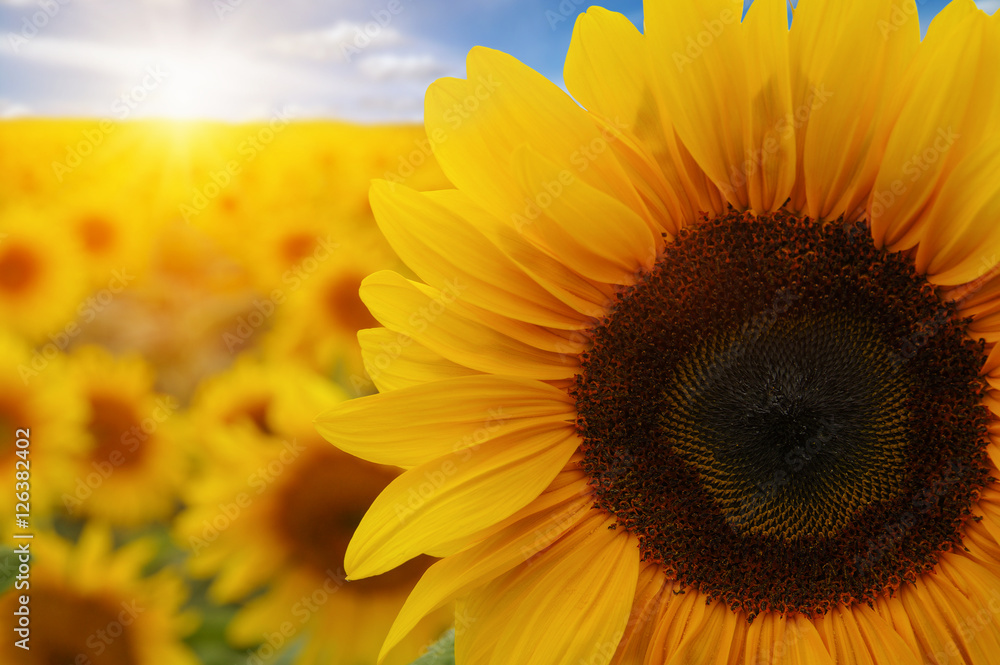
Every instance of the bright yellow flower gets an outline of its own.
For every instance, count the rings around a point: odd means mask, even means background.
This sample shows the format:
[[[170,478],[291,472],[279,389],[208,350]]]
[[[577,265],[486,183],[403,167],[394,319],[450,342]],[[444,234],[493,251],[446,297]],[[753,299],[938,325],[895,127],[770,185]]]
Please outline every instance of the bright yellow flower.
[[[322,377],[289,365],[270,366],[241,361],[233,370],[207,383],[195,401],[195,422],[204,435],[204,469],[186,495],[190,508],[177,519],[176,539],[192,551],[191,570],[197,576],[217,575],[209,594],[217,602],[237,602],[266,583],[267,592],[247,602],[229,626],[229,640],[248,651],[248,657],[268,661],[275,652],[295,643],[302,647],[295,660],[302,664],[371,662],[412,584],[428,566],[424,561],[414,561],[389,578],[346,584],[342,564],[347,542],[366,506],[399,473],[396,469],[365,463],[335,449],[318,437],[311,426],[314,414],[345,397]],[[408,663],[447,626],[448,618],[439,611],[422,625],[400,649],[393,663]]]
[[[179,640],[196,626],[196,617],[179,611],[187,593],[179,578],[167,569],[147,577],[141,571],[155,552],[150,542],[137,541],[113,551],[110,530],[102,526],[88,525],[75,546],[48,532],[38,532],[33,540],[26,541],[32,558],[27,582],[30,586],[0,595],[0,606],[5,616],[11,617],[20,608],[19,595],[26,595],[30,621],[27,650],[16,647],[13,634],[0,645],[0,665],[49,665],[55,663],[90,663],[94,665],[196,665],[195,655]]]
[[[358,331],[378,325],[358,295],[361,282],[369,273],[379,270],[401,267],[401,263],[392,251],[383,246],[384,241],[376,236],[377,230],[362,233],[356,233],[330,241],[328,237],[310,254],[286,271],[280,288],[271,293],[280,294],[280,303],[273,294],[269,301],[275,305],[274,327],[263,342],[266,352],[273,357],[293,357],[320,371],[333,375],[337,382],[347,386],[353,395],[372,393],[372,382],[365,376],[358,340]]]
[[[150,367],[138,355],[116,358],[100,347],[82,345],[71,354],[68,370],[87,405],[87,419],[83,428],[87,446],[77,463],[74,483],[61,487],[61,500],[70,515],[98,518],[118,525],[133,526],[168,518],[176,509],[178,489],[184,480],[187,461],[185,451],[177,440],[179,402],[173,396],[157,393],[154,388],[154,375]]]
[[[225,436],[255,440],[261,438],[315,436],[308,424],[314,414],[326,404],[335,403],[344,397],[332,384],[296,363],[264,363],[250,356],[241,356],[231,368],[203,381],[193,399],[190,411],[195,435],[207,451],[215,448],[209,440],[222,432]]]
[[[4,210],[0,223],[0,315],[5,325],[34,340],[43,338],[46,333],[53,333],[73,320],[77,307],[82,304],[85,285],[80,279],[80,263],[78,254],[62,234],[51,232],[42,211],[25,206]]]
[[[106,286],[89,299],[79,319],[85,331],[78,340],[141,354],[156,370],[159,384],[163,390],[186,401],[201,379],[230,365],[240,345],[227,343],[228,335],[234,334],[241,320],[255,311],[249,272],[201,231],[191,225],[175,224],[158,230],[152,241],[153,251],[143,271],[113,269]]]
[[[46,214],[47,222],[71,239],[88,272],[92,275],[91,283],[98,289],[107,286],[112,270],[135,273],[145,266],[149,253],[148,241],[152,231],[143,210],[137,206],[135,201],[121,192],[112,194],[104,189],[97,192],[73,196],[60,205],[52,206]]]
[[[593,8],[577,22],[564,76],[574,100],[511,57],[482,48],[470,52],[467,80],[441,79],[427,93],[425,123],[439,162],[456,189],[420,194],[393,181],[374,185],[372,207],[393,248],[423,282],[382,271],[365,280],[360,294],[385,329],[367,335],[368,370],[383,394],[342,403],[319,419],[320,432],[337,446],[372,462],[408,468],[373,502],[346,551],[351,580],[381,574],[421,554],[444,556],[422,577],[388,636],[389,649],[426,613],[453,599],[469,622],[456,632],[456,663],[639,663],[672,665],[994,663],[1000,650],[1000,459],[1000,275],[1000,77],[1000,21],[959,0],[939,14],[921,43],[914,2],[801,0],[790,29],[784,1],[757,0],[741,22],[742,1],[647,2],[645,35],[619,15]]]
[[[59,497],[58,489],[72,482],[76,460],[86,444],[80,430],[87,413],[86,406],[73,382],[66,378],[66,360],[55,343],[49,343],[36,350],[29,348],[20,338],[0,328],[0,433],[0,474],[14,482],[16,471],[28,470],[27,486],[10,487],[18,492],[28,491],[30,495],[29,510],[20,510],[30,514],[29,529],[40,520],[47,520]],[[14,515],[15,497],[12,491],[4,493],[0,508],[7,515]],[[20,448],[14,443],[19,439],[28,440]],[[27,428],[27,437],[18,432]],[[15,468],[18,461],[23,463]]]
[[[0,190],[0,209],[12,204],[19,205],[26,203],[36,204],[49,201],[63,189],[63,184],[53,172],[52,162],[65,160],[67,152],[74,140],[79,138],[80,127],[78,123],[62,121],[18,119],[14,120],[8,119],[0,124],[0,181],[5,185]]]

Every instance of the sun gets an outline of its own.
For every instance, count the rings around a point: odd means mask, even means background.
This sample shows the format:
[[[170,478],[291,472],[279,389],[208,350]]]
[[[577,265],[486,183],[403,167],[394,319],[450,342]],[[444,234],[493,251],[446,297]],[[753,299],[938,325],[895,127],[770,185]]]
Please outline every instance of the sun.
[[[236,54],[213,49],[206,49],[191,51],[181,46],[162,49],[155,58],[155,64],[148,68],[155,72],[158,86],[156,100],[151,100],[147,110],[149,115],[165,118],[184,120],[216,118],[233,118],[240,113],[239,97],[242,91],[249,89],[253,81],[250,63]]]
[[[180,120],[237,120],[249,117],[247,102],[259,85],[260,65],[234,45],[202,43],[181,37],[159,39],[147,47],[126,47],[114,49],[114,54],[136,64],[121,71],[118,90],[110,108],[114,119],[152,118]]]

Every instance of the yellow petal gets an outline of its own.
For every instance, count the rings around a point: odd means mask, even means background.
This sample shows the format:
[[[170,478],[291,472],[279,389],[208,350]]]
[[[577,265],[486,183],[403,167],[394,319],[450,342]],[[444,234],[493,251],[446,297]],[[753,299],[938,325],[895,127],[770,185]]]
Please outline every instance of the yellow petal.
[[[677,650],[673,652],[667,661],[667,665],[727,665],[733,661],[732,657],[742,651],[747,628],[745,617],[733,612],[722,603],[716,602],[709,606],[702,621],[695,625]]]
[[[755,0],[748,10],[742,27],[746,33],[747,69],[749,87],[748,110],[751,125],[745,130],[744,142],[745,160],[742,167],[746,176],[751,210],[759,213],[773,211],[783,206],[791,192],[796,178],[796,143],[789,63],[789,32],[787,20],[787,4],[778,0]]]
[[[346,552],[345,565],[352,580],[379,574],[433,548],[436,544],[480,530],[506,518],[535,499],[561,470],[581,442],[572,427],[556,422],[537,425],[532,429],[494,437],[477,446],[464,448],[409,470],[391,482],[376,499],[362,520]]]
[[[918,272],[925,273],[930,283],[952,285],[971,282],[993,268],[1000,260],[1000,181],[997,176],[1000,171],[1000,137],[995,137],[970,152],[944,180],[939,193],[928,211],[923,214],[923,231],[915,257],[915,267]]]
[[[534,503],[522,509],[527,515],[467,550],[438,561],[427,570],[414,588],[397,617],[382,648],[382,657],[387,653],[428,614],[455,598],[482,586],[519,565],[526,565],[536,552],[556,541],[586,515],[593,503],[583,483],[582,487],[565,489],[560,493],[566,498],[542,511],[534,510]]]
[[[610,665],[644,665],[665,597],[673,592],[675,586],[665,576],[660,565],[644,563],[640,571],[631,613],[618,649]]]
[[[346,452],[374,463],[411,467],[431,462],[444,455],[468,448],[503,435],[516,436],[547,422],[571,427],[575,417],[574,401],[565,392],[538,381],[488,375],[476,375],[443,380],[343,402],[320,415],[316,420],[316,428],[323,437]]]
[[[744,663],[751,663],[758,662],[767,663],[772,661],[771,652],[777,644],[783,644],[786,621],[785,617],[772,612],[764,612],[747,628]]]
[[[994,488],[989,487],[984,490],[977,508],[977,513],[984,518],[980,524],[999,545],[1000,543],[1000,492]]]
[[[773,0],[754,3],[746,24],[740,24],[743,3],[738,0],[710,0],[702,2],[674,2],[650,3],[646,8],[646,31],[652,63],[657,73],[657,97],[687,148],[733,206],[762,213],[783,205],[794,181],[795,165],[794,132],[790,131],[791,98],[788,68],[787,21],[783,3]]]
[[[645,47],[642,34],[624,15],[598,7],[590,7],[585,13],[578,16],[564,67],[564,77],[569,92],[585,107],[605,118],[621,120],[636,136],[656,136],[663,128],[649,81],[650,74],[645,64]]]
[[[968,334],[974,339],[983,339],[988,345],[1000,342],[1000,314],[994,314],[980,318],[975,318],[968,326]]]
[[[598,7],[592,7],[577,18],[564,69],[564,76],[569,92],[588,109],[603,118],[608,125],[621,129],[618,141],[613,146],[648,207],[657,211],[664,230],[674,235],[684,226],[696,220],[701,211],[721,212],[720,195],[677,138],[673,125],[658,104],[653,87],[654,74],[649,67],[646,39],[624,15]]]
[[[893,629],[890,625],[869,608],[862,606],[851,607],[839,606],[816,620],[815,625],[827,649],[835,663],[847,665],[909,665],[920,658]]]
[[[568,497],[590,493],[587,476],[580,468],[582,456],[579,450],[574,453],[561,471],[545,490],[533,501],[507,518],[478,531],[445,541],[426,552],[431,556],[439,558],[452,556],[467,549],[533,515],[553,508]]]
[[[842,2],[827,0],[804,0],[797,4],[790,34],[793,95],[792,123],[798,142],[798,178],[792,198],[792,208],[813,218],[832,219],[852,211],[867,198],[878,170],[879,161],[898,109],[890,104],[921,39],[916,3],[912,0],[870,0],[866,2]]]
[[[504,220],[523,212],[525,205],[509,169],[515,149],[524,144],[534,147],[556,160],[560,168],[567,168],[576,176],[644,215],[644,207],[627,176],[589,115],[554,84],[507,54],[476,46],[467,57],[468,79],[440,79],[428,89],[425,102],[425,125],[439,162],[449,180],[478,204]],[[596,150],[592,147],[603,145],[604,149]]]
[[[983,365],[983,373],[994,377],[1000,374],[997,370],[1000,369],[1000,346],[993,346]]]
[[[992,412],[996,416],[1000,419],[1000,391],[989,390],[982,400],[982,404]]]
[[[438,380],[479,374],[474,370],[457,364],[417,343],[410,336],[383,328],[359,330],[358,339],[368,377],[352,376],[349,381],[357,394],[370,392],[369,380],[381,393]]]
[[[512,225],[498,224],[496,218],[488,214],[465,194],[457,190],[438,191],[425,194],[455,211],[472,224],[543,288],[559,300],[589,319],[601,318],[606,312],[605,307],[615,291],[609,285],[590,280],[568,267],[558,257],[553,257],[532,243]]]
[[[591,279],[612,284],[632,284],[638,271],[651,268],[656,254],[655,240],[647,224],[626,206],[580,179],[528,146],[523,146],[514,153],[515,176],[522,194],[536,204],[529,215],[520,218],[516,230],[530,238],[550,255],[563,261],[572,269]]]
[[[419,193],[408,188],[383,181],[374,181],[371,190],[371,205],[380,228],[399,257],[429,285],[440,290],[456,277],[468,285],[461,295],[466,301],[507,316],[542,325],[569,329],[586,327],[587,319],[548,293],[498,249],[483,233],[454,210],[432,196]]]
[[[984,272],[982,276],[967,284],[952,288],[943,288],[942,293],[943,300],[955,300],[961,311],[984,309],[1000,308],[1000,265],[996,265]]]
[[[678,649],[682,642],[698,629],[709,610],[709,606],[704,595],[692,589],[674,589],[675,593],[665,594],[659,615],[656,619],[652,639],[650,643],[648,659],[649,663],[665,663]]]
[[[1000,575],[1000,542],[991,531],[990,527],[992,526],[984,516],[984,511],[981,504],[974,508],[974,513],[979,521],[971,520],[964,526],[963,545],[966,549],[965,555],[988,570],[994,576]],[[1000,609],[1000,603],[996,606]]]
[[[910,650],[916,653],[920,653],[920,646],[913,629],[913,625],[898,594],[892,597],[880,596],[874,600],[874,610],[878,615],[906,644]]]
[[[921,655],[926,658],[935,657],[940,660],[946,657],[971,665],[987,665],[994,662],[995,654],[1000,653],[1000,642],[995,628],[972,633],[968,629],[967,621],[975,616],[982,609],[970,600],[970,589],[961,590],[939,574],[924,574],[915,586],[905,585],[900,589],[899,596],[911,622]],[[937,565],[947,567],[949,558],[946,554]]]
[[[786,651],[785,661],[786,665],[834,665],[835,662],[825,648],[812,621],[801,615],[796,615],[787,619],[784,641],[780,645],[785,647]],[[775,644],[774,653],[778,652],[779,646]]]
[[[1000,104],[1000,79],[995,74],[996,62],[1000,61],[1000,23],[993,24],[982,12],[973,12],[944,29],[929,31],[908,74],[915,81],[890,135],[867,209],[875,243],[895,251],[908,249],[917,243],[922,232],[922,212],[937,194],[943,181],[958,162],[978,146],[982,138],[997,132]],[[962,12],[952,9],[947,18]]]
[[[515,375],[546,380],[570,378],[577,373],[579,362],[576,356],[543,350],[503,334],[477,320],[461,307],[458,299],[469,285],[456,278],[442,291],[408,280],[391,271],[382,271],[365,278],[360,289],[361,297],[377,320],[388,329],[404,334],[453,362],[483,372]]]
[[[615,521],[602,515],[577,525],[574,531],[538,555],[530,565],[517,568],[471,597],[468,613],[483,618],[463,635],[456,635],[456,662],[515,663],[526,665],[577,665],[581,662],[607,662],[614,653],[628,620],[639,572],[639,555],[636,540],[624,532],[607,529]]]

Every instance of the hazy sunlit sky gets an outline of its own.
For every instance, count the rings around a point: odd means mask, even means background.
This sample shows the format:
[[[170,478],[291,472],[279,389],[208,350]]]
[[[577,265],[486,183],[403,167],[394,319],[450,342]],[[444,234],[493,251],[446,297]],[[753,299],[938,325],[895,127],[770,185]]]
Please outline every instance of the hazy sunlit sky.
[[[119,119],[155,116],[215,118],[237,120],[268,117],[282,109],[297,117],[327,117],[365,121],[420,120],[424,89],[439,76],[464,76],[464,54],[476,44],[507,51],[562,85],[562,65],[576,16],[590,4],[583,0],[0,0],[0,117],[24,115],[105,117]],[[641,27],[642,0],[611,0],[603,5],[624,14]],[[946,2],[928,0],[917,3],[924,27]],[[1000,0],[979,0],[978,5],[992,14]]]

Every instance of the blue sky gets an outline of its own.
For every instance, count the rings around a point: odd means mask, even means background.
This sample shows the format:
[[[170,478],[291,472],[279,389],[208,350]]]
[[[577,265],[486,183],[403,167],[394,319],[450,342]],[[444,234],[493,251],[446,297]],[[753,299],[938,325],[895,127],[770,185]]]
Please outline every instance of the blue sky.
[[[562,65],[576,15],[585,10],[589,0],[282,0],[0,0],[0,117],[24,115],[107,117],[118,119],[158,116],[205,117],[238,120],[265,118],[281,110],[298,117],[327,117],[366,121],[419,120],[424,89],[439,76],[464,76],[464,55],[473,45],[485,45],[507,51],[562,85]],[[623,13],[642,26],[642,0],[610,0],[602,5]],[[941,0],[918,2],[923,26],[945,3]],[[992,13],[1000,4],[1000,0],[979,0],[980,6]]]

